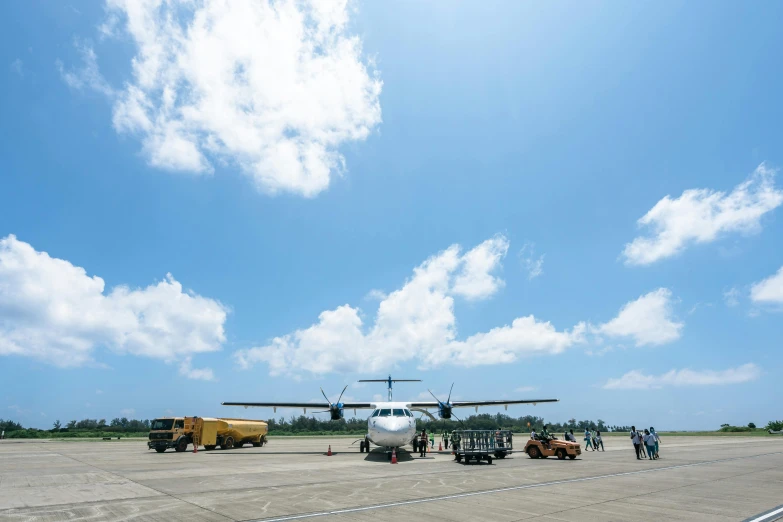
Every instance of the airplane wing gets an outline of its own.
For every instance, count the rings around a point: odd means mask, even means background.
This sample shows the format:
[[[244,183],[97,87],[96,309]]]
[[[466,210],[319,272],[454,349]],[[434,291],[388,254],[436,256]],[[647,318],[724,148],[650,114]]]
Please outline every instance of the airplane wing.
[[[560,399],[539,399],[535,400],[500,400],[478,401],[455,401],[450,404],[453,408],[463,407],[492,406],[505,406],[515,404],[532,404],[558,402]],[[441,405],[435,401],[428,401],[426,402],[411,402],[410,406],[414,408],[435,408]]]
[[[325,402],[321,403],[307,402],[223,402],[222,405],[227,406],[258,407],[287,408],[329,409],[331,404]],[[342,406],[345,409],[366,409],[373,408],[372,403],[352,403],[343,403]]]

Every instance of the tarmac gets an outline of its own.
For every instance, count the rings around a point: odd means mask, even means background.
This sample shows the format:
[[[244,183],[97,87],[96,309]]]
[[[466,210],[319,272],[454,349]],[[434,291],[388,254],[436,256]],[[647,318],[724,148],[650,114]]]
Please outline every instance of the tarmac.
[[[492,521],[627,521],[631,520],[744,521],[768,522],[783,514],[783,437],[664,437],[659,461],[637,460],[628,437],[604,437],[606,452],[584,452],[578,460],[530,459],[521,452],[490,464],[457,464],[449,452],[431,453],[423,458],[401,451],[398,464],[390,464],[382,451],[362,455],[351,438],[272,438],[265,447],[178,453],[170,450],[162,454],[147,450],[144,440],[80,441],[0,441],[0,520],[5,521],[215,521],[298,520],[349,521],[365,520]],[[518,435],[514,443],[521,448],[526,438]],[[334,455],[325,456],[329,445]]]

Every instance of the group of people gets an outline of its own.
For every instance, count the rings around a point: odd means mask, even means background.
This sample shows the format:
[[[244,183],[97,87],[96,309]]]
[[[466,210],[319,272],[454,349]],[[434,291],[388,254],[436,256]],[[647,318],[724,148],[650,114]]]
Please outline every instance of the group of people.
[[[586,428],[584,433],[585,451],[589,448],[593,451],[601,451],[605,451],[601,434],[601,432],[597,430],[590,430]],[[573,432],[573,430],[570,430],[569,434],[571,442],[576,442]]]
[[[637,459],[647,458],[651,460],[659,459],[659,445],[661,440],[653,427],[641,431],[637,431],[635,426],[632,425],[630,434],[635,450]]]
[[[659,447],[661,440],[653,427],[646,429],[637,431],[633,425],[630,434],[636,453],[637,459],[647,458],[651,460],[659,459]],[[585,428],[583,440],[585,444],[585,450],[590,449],[593,451],[605,451],[600,430],[590,430]],[[548,426],[544,425],[540,433],[537,433],[535,429],[531,429],[531,439],[542,441],[546,444],[554,438],[548,432]],[[573,430],[572,429],[564,433],[563,439],[566,441],[577,443]]]
[[[428,436],[426,430],[422,430],[421,434],[416,437],[413,442],[414,452],[418,451],[421,457],[424,457],[428,449],[429,448],[435,448],[435,433],[431,432]],[[456,432],[443,432],[441,435],[441,443],[445,449],[449,449],[450,441],[454,447],[459,443],[459,438]]]
[[[600,446],[600,451],[605,451],[600,431],[596,430],[591,431],[586,428],[584,434],[585,450],[589,448],[595,452]],[[544,425],[540,433],[536,432],[535,427],[531,431],[531,439],[547,443],[554,438],[549,434],[547,425]],[[577,442],[574,433],[573,429],[563,433],[563,439],[568,442]]]

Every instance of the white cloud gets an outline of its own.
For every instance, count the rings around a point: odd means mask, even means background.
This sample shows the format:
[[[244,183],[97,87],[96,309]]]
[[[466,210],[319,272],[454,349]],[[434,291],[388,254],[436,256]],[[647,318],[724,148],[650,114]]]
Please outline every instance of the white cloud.
[[[733,287],[723,293],[724,303],[725,301],[726,306],[733,307],[737,306],[739,303],[738,298],[740,294],[739,290],[735,287]]]
[[[21,78],[24,77],[23,65],[23,61],[21,59],[17,58],[10,64],[10,69],[15,73]]]
[[[180,364],[179,373],[184,376],[191,379],[210,381],[214,380],[214,374],[211,368],[192,368],[192,358],[188,356],[184,358]]]
[[[664,344],[679,339],[684,323],[676,322],[673,316],[671,297],[671,291],[665,288],[660,288],[624,305],[617,316],[612,320],[597,327],[594,332],[611,337],[631,337],[637,346]]]
[[[59,60],[55,63],[62,78],[69,87],[76,90],[91,89],[109,97],[113,97],[115,92],[102,76],[97,63],[97,57],[92,47],[84,43],[77,42],[76,46],[82,56],[83,63],[83,67],[76,72],[66,71],[62,63]]]
[[[529,281],[541,275],[543,271],[544,255],[536,257],[535,254],[535,245],[531,243],[524,245],[519,254],[523,267],[527,271]]]
[[[455,278],[452,292],[468,299],[482,299],[491,296],[504,285],[504,281],[491,274],[499,267],[501,259],[505,257],[509,246],[508,240],[503,235],[498,235],[493,238],[484,242],[464,255],[461,272]]]
[[[165,280],[142,289],[131,289],[125,286],[118,286],[104,293],[104,282],[100,277],[87,275],[85,270],[61,259],[53,258],[11,235],[0,240],[0,355],[14,355],[31,357],[63,368],[94,364],[94,352],[102,346],[118,353],[148,357],[170,362],[180,361],[194,354],[219,350],[225,340],[224,327],[227,311],[219,302],[183,290],[182,285],[169,274]]]
[[[131,408],[128,408],[120,410],[120,414],[121,414],[126,417],[133,417],[136,413],[135,409]]]
[[[289,192],[311,197],[327,188],[332,177],[344,170],[344,159],[338,149],[348,142],[365,140],[381,121],[380,95],[382,84],[371,60],[363,60],[361,38],[350,33],[348,0],[321,2],[313,0],[238,0],[229,2],[214,0],[193,3],[182,0],[139,2],[132,0],[107,0],[108,17],[99,30],[103,38],[129,36],[136,52],[131,62],[133,76],[120,91],[107,90],[105,82],[91,81],[97,71],[93,50],[85,53],[85,68],[77,73],[63,72],[64,81],[75,87],[92,86],[112,97],[114,113],[113,122],[117,132],[137,135],[150,165],[169,170],[209,174],[213,161],[235,163],[262,190],[272,193]]]
[[[743,383],[758,379],[761,374],[760,368],[751,362],[738,367],[720,371],[709,370],[697,371],[688,369],[672,370],[662,375],[646,375],[640,371],[636,370],[631,371],[616,379],[610,379],[604,384],[603,389],[654,389],[666,387],[711,386]]]
[[[509,243],[504,236],[495,236],[463,254],[459,245],[454,245],[432,257],[414,269],[413,275],[401,288],[386,295],[379,304],[374,323],[369,328],[365,326],[359,310],[347,304],[321,313],[318,322],[309,327],[272,339],[267,345],[235,352],[235,358],[240,366],[247,368],[258,362],[267,362],[271,374],[306,372],[317,374],[332,372],[355,372],[372,373],[391,368],[402,361],[417,360],[423,368],[449,364],[469,366],[513,361],[525,355],[560,353],[574,343],[581,341],[586,328],[582,322],[571,331],[558,331],[549,322],[542,322],[531,316],[519,318],[507,325],[457,341],[454,299],[460,296],[470,299],[486,298],[501,288],[504,282],[491,273],[498,269]]]
[[[753,285],[751,289],[751,300],[756,303],[768,303],[783,304],[783,267],[781,267],[777,273]]]
[[[731,232],[752,233],[760,230],[762,216],[783,204],[783,190],[776,189],[774,185],[775,170],[768,168],[762,162],[748,180],[738,185],[729,194],[708,189],[688,189],[678,198],[673,199],[668,195],[662,199],[645,215],[638,222],[640,226],[651,228],[652,234],[648,236],[639,236],[625,246],[623,253],[627,265],[646,265],[675,255],[693,243],[709,243]]]

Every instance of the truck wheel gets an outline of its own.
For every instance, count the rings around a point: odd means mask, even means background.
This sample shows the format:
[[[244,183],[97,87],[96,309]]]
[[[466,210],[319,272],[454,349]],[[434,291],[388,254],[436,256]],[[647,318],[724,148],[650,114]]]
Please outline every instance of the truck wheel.
[[[221,445],[221,449],[225,450],[232,449],[233,449],[234,445],[234,440],[231,436],[227,437],[226,438]]]
[[[576,455],[572,455],[574,454],[570,455],[569,454],[569,458],[572,460],[576,459]]]
[[[155,449],[157,453],[162,453],[166,451],[166,448],[164,447],[156,447]]]
[[[237,442],[234,447],[237,448],[241,448],[243,447],[245,443],[243,442]]]
[[[259,447],[261,446],[261,442],[260,441],[258,442],[252,442],[252,446],[255,447]]]
[[[214,445],[206,445],[204,446],[206,451],[210,451],[215,450],[216,446]]]
[[[491,456],[488,456],[487,458],[487,462],[488,464],[492,464],[492,460],[493,460]]]
[[[456,455],[456,460],[458,463],[462,461],[462,456],[459,454]]]
[[[557,452],[557,458],[560,460],[564,460],[566,457],[566,451],[563,449],[559,449]]]
[[[528,454],[530,458],[535,459],[539,458],[541,457],[541,453],[538,447],[536,446],[531,446],[528,450]]]
[[[175,447],[175,451],[178,452],[182,452],[186,451],[188,443],[186,439],[185,438],[181,438],[177,443]]]

